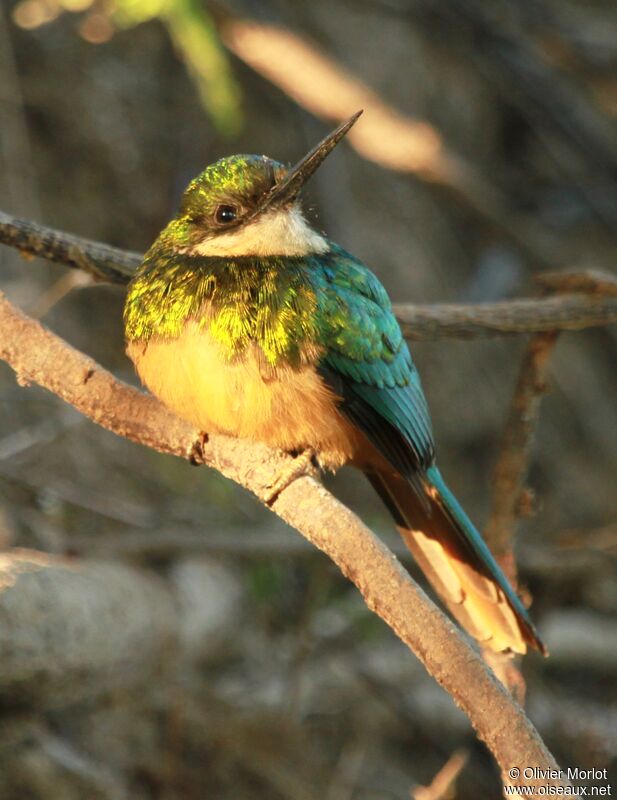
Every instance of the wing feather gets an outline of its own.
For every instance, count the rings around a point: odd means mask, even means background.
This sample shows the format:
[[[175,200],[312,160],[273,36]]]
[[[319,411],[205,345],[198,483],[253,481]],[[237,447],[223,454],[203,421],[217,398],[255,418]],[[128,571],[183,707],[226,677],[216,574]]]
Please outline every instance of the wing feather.
[[[318,294],[318,322],[324,353],[320,366],[320,372],[328,384],[342,398],[341,410],[367,437],[399,474],[412,481],[417,481],[418,471],[425,471],[434,461],[434,447],[430,417],[418,374],[384,288],[375,276],[360,262],[334,244],[322,273],[325,278]]]

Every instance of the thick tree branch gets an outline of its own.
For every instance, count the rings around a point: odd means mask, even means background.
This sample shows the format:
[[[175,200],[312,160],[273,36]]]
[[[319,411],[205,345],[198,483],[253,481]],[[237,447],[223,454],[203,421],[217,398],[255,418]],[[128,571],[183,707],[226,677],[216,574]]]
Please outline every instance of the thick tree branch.
[[[504,781],[512,782],[507,773],[511,767],[534,766],[545,770],[556,768],[555,762],[525,714],[454,627],[417,586],[384,544],[351,512],[309,476],[300,477],[281,492],[272,507],[273,511],[329,556],[358,588],[369,608],[379,615],[420,659],[432,676],[444,687],[467,716],[500,765]],[[13,367],[21,384],[35,382],[63,398],[95,422],[120,435],[163,452],[187,458],[199,451],[204,462],[242,485],[263,500],[290,458],[261,445],[213,435],[198,449],[199,435],[155,400],[122,383],[38,323],[14,308],[4,297],[0,296],[0,356]]]
[[[443,337],[464,339],[559,330],[574,330],[617,323],[617,280],[609,274],[580,273],[547,273],[541,277],[542,283],[551,288],[582,293],[557,297],[526,299],[472,305],[442,304],[421,305],[411,304],[395,304],[394,309],[407,339],[414,340],[432,340]],[[99,280],[124,285],[142,261],[141,254],[111,247],[11,216],[0,211],[0,242],[16,248],[23,254],[42,257],[72,268],[84,270]]]

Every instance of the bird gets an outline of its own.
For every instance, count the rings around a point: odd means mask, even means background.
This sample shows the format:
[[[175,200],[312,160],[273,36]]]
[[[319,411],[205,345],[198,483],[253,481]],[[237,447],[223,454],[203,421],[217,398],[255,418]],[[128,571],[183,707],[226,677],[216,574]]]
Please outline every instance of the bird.
[[[419,376],[383,285],[368,267],[308,222],[301,206],[301,189],[360,117],[361,110],[339,125],[292,167],[262,155],[232,155],[212,163],[187,185],[177,214],[155,239],[129,284],[124,311],[126,350],[144,386],[172,411],[201,430],[262,442],[295,455],[300,460],[308,454],[324,471],[350,464],[365,474],[385,504],[403,538],[429,582],[464,629],[485,648],[496,653],[523,654],[530,647],[547,653],[526,609],[478,531],[448,487],[436,463],[432,423]]]

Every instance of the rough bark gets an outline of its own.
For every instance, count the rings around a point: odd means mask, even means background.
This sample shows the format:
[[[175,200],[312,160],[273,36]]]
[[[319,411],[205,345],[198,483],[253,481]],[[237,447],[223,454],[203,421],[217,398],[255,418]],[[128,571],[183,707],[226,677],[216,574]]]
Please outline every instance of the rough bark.
[[[430,601],[383,543],[364,524],[311,477],[302,476],[280,491],[271,509],[326,554],[359,589],[368,607],[382,618],[419,659],[465,713],[498,762],[504,781],[510,782],[509,769],[522,765],[556,770],[556,763],[523,711],[443,613]],[[94,421],[117,434],[167,453],[200,460],[252,491],[259,499],[266,499],[290,457],[260,445],[214,435],[205,441],[155,400],[122,383],[78,351],[0,298],[0,356],[14,368],[21,383],[35,382],[57,394]]]

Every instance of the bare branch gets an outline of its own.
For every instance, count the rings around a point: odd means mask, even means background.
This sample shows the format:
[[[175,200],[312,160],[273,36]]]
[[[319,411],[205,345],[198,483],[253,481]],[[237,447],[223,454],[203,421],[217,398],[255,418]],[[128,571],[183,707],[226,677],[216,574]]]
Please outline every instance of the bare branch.
[[[469,752],[460,749],[453,754],[435,776],[429,786],[421,786],[416,788],[412,793],[413,800],[443,800],[451,796],[457,779],[460,773],[465,766],[469,757]]]
[[[380,616],[417,656],[432,676],[444,687],[467,716],[496,759],[507,782],[509,769],[523,764],[546,770],[557,769],[555,761],[520,707],[487,668],[481,658],[410,577],[386,546],[351,512],[309,476],[297,479],[280,493],[272,506],[275,512],[333,560],[360,591],[368,607]],[[153,399],[116,380],[113,376],[33,320],[27,318],[0,295],[0,356],[12,366],[22,383],[35,382],[62,397],[95,422],[116,433],[160,451],[186,457],[196,452],[197,433]],[[284,467],[291,458],[260,445],[212,435],[201,448],[202,460],[264,499]]]
[[[517,586],[517,569],[514,548],[514,537],[517,520],[525,512],[523,499],[531,500],[523,485],[527,475],[532,443],[539,415],[540,400],[545,388],[545,376],[551,354],[558,337],[557,331],[536,334],[531,340],[523,359],[504,433],[499,457],[492,476],[493,496],[491,512],[484,533],[485,538],[512,584]],[[526,692],[525,679],[513,657],[492,653],[485,647],[484,658],[523,706]]]
[[[600,292],[597,273],[565,273],[567,284],[573,291],[585,291],[589,293],[546,298],[514,300],[474,305],[438,304],[431,305],[395,304],[394,309],[406,337],[411,340],[432,340],[443,337],[461,338],[465,339],[558,330],[574,330],[617,323],[617,299],[609,276],[603,275],[603,286],[606,290]],[[101,280],[125,285],[143,258],[139,253],[122,250],[80,238],[0,212],[0,242],[16,248],[25,254],[43,257],[76,269],[82,269]],[[548,273],[542,276],[543,283],[558,288],[561,273]]]
[[[122,250],[56,230],[30,221],[17,218],[0,211],[0,242],[18,249],[23,254],[41,257],[75,269],[84,270],[98,279],[113,283],[126,284],[142,259],[141,254]]]
[[[556,330],[579,330],[589,327],[608,325],[617,322],[617,299],[609,296],[596,297],[581,294],[556,297],[512,300],[473,305],[438,304],[427,306],[395,304],[394,309],[406,338],[413,340],[432,340],[443,337],[466,339],[504,335],[548,332]]]
[[[531,340],[521,365],[520,372],[504,434],[500,454],[493,475],[494,494],[492,508],[485,531],[485,538],[512,581],[516,583],[516,568],[512,547],[515,525],[520,513],[533,436],[539,412],[540,400],[545,388],[545,376],[549,358],[558,336],[556,332],[538,333]]]
[[[598,270],[588,270],[584,272],[569,271],[541,273],[535,277],[536,283],[545,288],[563,293],[568,292],[581,292],[589,294],[617,297],[617,276]]]

